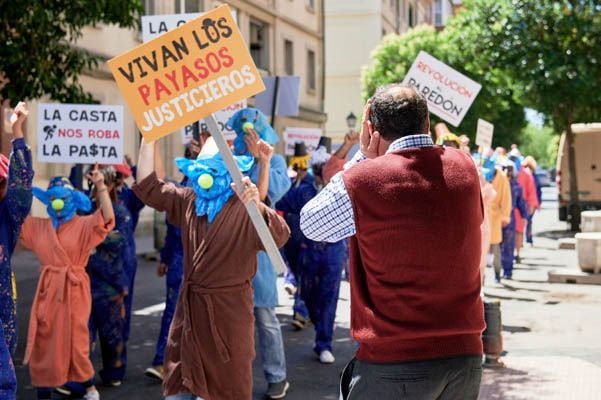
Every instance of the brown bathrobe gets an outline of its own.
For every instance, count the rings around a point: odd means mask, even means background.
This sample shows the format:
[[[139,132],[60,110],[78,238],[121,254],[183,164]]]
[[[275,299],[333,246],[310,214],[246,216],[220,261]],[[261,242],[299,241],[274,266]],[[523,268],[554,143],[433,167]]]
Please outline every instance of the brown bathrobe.
[[[207,218],[196,216],[195,193],[191,188],[180,188],[158,179],[152,174],[134,186],[133,190],[141,201],[159,211],[165,211],[169,222],[181,228],[184,255],[184,277],[174,317],[169,334],[165,359],[164,396],[190,393],[208,400],[244,400],[252,398],[252,362],[255,356],[253,327],[254,323],[252,288],[251,281],[257,270],[257,253],[263,246],[242,202],[234,194],[210,225]],[[290,231],[283,219],[272,210],[268,210],[266,220],[277,245],[281,247],[289,237]]]

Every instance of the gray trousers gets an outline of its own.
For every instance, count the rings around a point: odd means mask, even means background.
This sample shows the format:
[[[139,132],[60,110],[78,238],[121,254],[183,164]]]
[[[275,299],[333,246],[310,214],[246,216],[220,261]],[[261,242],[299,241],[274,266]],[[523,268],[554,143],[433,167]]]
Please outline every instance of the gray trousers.
[[[477,400],[479,393],[482,371],[482,356],[464,356],[451,358],[392,364],[381,364],[369,363],[353,359],[345,368],[342,374],[340,388],[340,400],[447,400]]]

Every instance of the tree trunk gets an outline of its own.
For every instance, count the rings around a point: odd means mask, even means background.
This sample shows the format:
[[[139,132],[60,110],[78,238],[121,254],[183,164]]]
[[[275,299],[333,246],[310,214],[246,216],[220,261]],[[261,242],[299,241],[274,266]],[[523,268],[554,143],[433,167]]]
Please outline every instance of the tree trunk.
[[[566,137],[568,149],[568,163],[570,182],[569,180],[570,194],[570,199],[568,211],[571,231],[580,231],[580,216],[581,210],[578,187],[575,155],[575,139],[572,127],[573,117],[570,111],[566,116]]]

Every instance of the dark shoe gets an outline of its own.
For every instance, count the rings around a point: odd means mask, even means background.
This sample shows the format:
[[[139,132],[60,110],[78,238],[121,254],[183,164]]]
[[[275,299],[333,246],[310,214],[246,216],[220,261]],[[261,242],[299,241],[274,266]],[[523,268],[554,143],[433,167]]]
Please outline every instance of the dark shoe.
[[[55,392],[64,396],[71,396],[73,393],[71,389],[69,387],[65,386],[55,387],[54,390]]]
[[[145,371],[145,375],[150,378],[155,379],[159,381],[163,381],[164,375],[164,368],[161,364],[156,366],[152,366],[146,369]]]
[[[499,284],[501,282],[501,278],[499,273],[495,273],[495,283]]]
[[[266,391],[265,397],[269,399],[281,399],[285,397],[288,390],[290,386],[288,382],[286,380],[274,383],[269,383],[267,393]]]
[[[506,273],[503,277],[503,279],[510,280],[512,280],[512,275],[508,275]]]
[[[297,330],[301,330],[303,329],[308,325],[309,321],[308,319],[297,313],[295,313],[293,317],[293,319],[291,323],[293,327]]]

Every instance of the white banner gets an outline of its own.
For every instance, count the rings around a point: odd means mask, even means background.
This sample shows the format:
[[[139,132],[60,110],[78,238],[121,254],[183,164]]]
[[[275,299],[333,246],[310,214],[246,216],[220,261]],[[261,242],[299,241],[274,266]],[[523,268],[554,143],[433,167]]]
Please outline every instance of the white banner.
[[[187,22],[199,16],[201,13],[188,13],[186,14],[151,15],[142,16],[141,20],[142,28],[142,36],[143,42],[147,42],[166,32],[186,23]]]
[[[231,116],[232,116],[238,111],[247,107],[247,100],[243,100],[234,104],[213,114],[218,124],[220,129],[226,140],[234,140],[236,136],[236,132],[228,129],[227,122]],[[193,138],[193,125],[188,125],[181,129],[182,144],[188,144]],[[199,132],[208,131],[206,121],[202,120],[199,123]]]
[[[285,153],[288,157],[294,155],[295,142],[304,142],[308,153],[312,153],[317,147],[322,134],[322,129],[318,128],[307,128],[287,127],[284,133],[285,147]]]
[[[485,151],[492,147],[493,133],[494,129],[494,125],[482,119],[478,119],[476,141],[476,145],[482,146]]]
[[[456,127],[460,124],[480,90],[481,85],[421,50],[404,79],[403,84],[413,85],[423,94],[428,103],[429,111]]]
[[[90,164],[98,162],[104,164],[117,164],[123,162],[123,106],[69,104],[47,104],[39,103],[38,108],[38,161],[50,163],[75,163]]]

